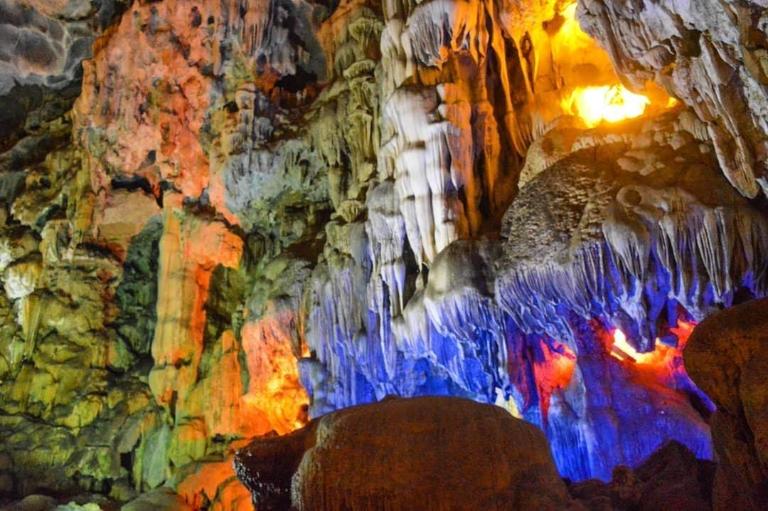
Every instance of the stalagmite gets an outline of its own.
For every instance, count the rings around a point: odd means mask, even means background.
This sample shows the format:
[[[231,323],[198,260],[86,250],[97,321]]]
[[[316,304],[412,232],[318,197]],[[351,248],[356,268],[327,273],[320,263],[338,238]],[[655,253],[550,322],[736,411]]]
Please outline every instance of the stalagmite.
[[[721,370],[698,362],[692,380],[683,363],[715,313],[767,295],[768,225],[766,198],[768,27],[764,0],[673,2],[582,0],[491,1],[487,0],[210,0],[0,0],[0,438],[0,505],[38,493],[58,496],[102,495],[105,506],[186,506],[220,511],[293,502],[297,508],[412,506],[411,493],[373,488],[379,480],[396,489],[404,481],[454,499],[480,494],[489,509],[541,491],[546,504],[632,509],[647,501],[685,508],[713,496],[707,474],[729,448],[715,408],[746,406],[743,417],[752,417],[754,403],[725,399],[704,378]],[[483,467],[460,466],[467,487],[445,489],[433,480],[462,460],[461,445],[482,450]],[[466,415],[459,422],[435,395],[469,399]],[[246,451],[260,475],[234,470],[235,452],[256,439]],[[433,413],[454,418],[415,441]],[[433,460],[439,469],[405,471],[401,460]],[[759,428],[732,415],[727,422],[760,440]],[[498,431],[472,429],[472,417],[506,425]],[[401,437],[376,429],[404,420]],[[364,442],[383,442],[376,454]]]

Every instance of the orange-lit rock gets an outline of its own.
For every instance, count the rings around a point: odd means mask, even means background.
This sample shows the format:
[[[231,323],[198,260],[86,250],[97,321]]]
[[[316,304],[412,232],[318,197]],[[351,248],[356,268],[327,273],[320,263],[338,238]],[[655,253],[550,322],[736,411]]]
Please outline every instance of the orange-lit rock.
[[[141,193],[134,193],[118,190],[108,195],[104,208],[98,212],[98,216],[94,221],[98,230],[98,239],[114,250],[119,256],[124,257],[132,238],[139,233],[150,218],[160,213],[160,209],[154,197]]]
[[[208,183],[208,162],[199,141],[200,131],[209,102],[211,80],[200,72],[201,67],[213,64],[213,48],[216,39],[207,30],[195,28],[192,23],[194,2],[183,0],[171,0],[154,4],[136,3],[111,32],[97,43],[93,60],[84,64],[83,92],[76,106],[78,129],[84,145],[94,149],[92,177],[96,190],[107,185],[110,174],[143,175],[157,188],[161,180],[170,180],[185,196],[198,197]]]
[[[500,17],[503,26],[515,38],[527,96],[529,121],[526,127],[527,135],[535,140],[552,128],[555,121],[564,114],[576,115],[583,119],[587,127],[596,126],[602,120],[613,122],[642,115],[645,110],[641,104],[652,103],[655,109],[663,109],[670,97],[656,85],[646,83],[645,100],[638,98],[638,93],[626,89],[617,75],[609,54],[588,34],[583,31],[576,16],[577,3],[573,0],[538,0],[502,10]]]
[[[149,382],[157,401],[170,409],[175,424],[171,433],[170,460],[178,467],[197,463],[210,451],[212,437],[229,441],[263,435],[272,431],[287,433],[306,422],[307,396],[298,381],[297,358],[293,350],[296,328],[293,311],[271,314],[243,326],[238,336],[231,330],[224,330],[218,338],[203,341],[207,319],[204,306],[209,298],[210,280],[215,267],[236,268],[240,262],[243,246],[241,239],[220,222],[204,220],[185,212],[178,195],[166,194],[164,201],[164,229],[160,244],[160,266],[157,315],[158,319],[152,349],[155,366],[150,373]],[[219,463],[204,463],[182,482],[178,490],[189,504],[198,509],[204,502],[211,502],[214,509],[225,510],[248,509],[250,497],[234,478],[231,462]]]
[[[255,322],[249,322],[244,325],[242,333],[242,341],[245,352],[250,378],[247,393],[243,398],[245,406],[257,410],[266,415],[269,426],[280,434],[284,434],[304,425],[307,421],[306,412],[308,397],[298,379],[297,355],[292,348],[295,329],[294,311],[283,310],[269,314]]]
[[[533,366],[534,376],[540,401],[541,412],[546,422],[551,398],[553,393],[564,390],[570,384],[576,365],[576,355],[564,344],[552,340],[552,344],[540,343],[541,355],[535,359]]]
[[[176,201],[177,207],[172,206],[175,197],[167,197],[164,215],[164,230],[160,245],[160,270],[157,309],[158,319],[151,351],[156,364],[150,375],[150,386],[159,402],[168,405],[178,398],[182,399],[192,388],[197,378],[197,370],[202,352],[203,334],[206,319],[203,307],[206,299],[212,271],[218,265],[233,267],[238,263],[242,248],[242,240],[227,229],[222,223],[205,221],[184,214],[180,207],[180,201]]]
[[[532,3],[526,8],[521,8],[524,18],[507,17],[505,27],[517,35],[521,58],[526,70],[525,76],[531,102],[532,129],[535,138],[548,130],[552,122],[562,114],[561,100],[577,87],[598,86],[618,83],[608,55],[596,44],[594,40],[582,31],[575,17],[576,1],[541,0]],[[522,30],[521,23],[524,19],[526,30]]]
[[[627,341],[627,337],[622,330],[616,329],[609,335],[605,337],[606,347],[610,355],[624,364],[628,372],[636,377],[638,381],[651,385],[663,385],[676,386],[676,380],[687,380],[688,376],[683,363],[683,351],[696,323],[680,319],[676,326],[669,328],[668,334],[672,336],[673,344],[667,344],[656,338],[652,351],[646,352],[639,352]]]
[[[716,172],[718,164],[741,193],[752,197],[766,183],[768,58],[763,0],[672,2],[642,0],[429,0],[381,2],[377,0],[0,0],[0,42],[0,86],[0,451],[0,491],[98,492],[124,502],[162,486],[178,488],[190,508],[247,509],[247,496],[232,476],[230,452],[254,437],[291,433],[313,416],[391,396],[449,394],[502,404],[544,429],[561,476],[608,479],[616,464],[636,464],[671,437],[705,458],[713,453],[705,417],[711,403],[688,379],[680,356],[693,324],[718,307],[767,293],[768,226],[761,201],[740,201]],[[371,463],[364,448],[337,461],[354,469]],[[749,396],[744,416],[759,421],[763,394]],[[398,475],[397,441],[386,452],[396,467],[359,485]],[[174,493],[157,492],[160,501],[183,507]],[[655,80],[682,101],[677,101],[647,81]],[[355,436],[373,431],[364,420]],[[619,482],[617,493],[637,489]],[[421,470],[408,483],[432,473]]]
[[[306,418],[307,395],[298,380],[297,359],[291,350],[290,337],[281,332],[282,325],[270,317],[255,323],[246,323],[242,333],[242,349],[231,331],[226,331],[218,341],[213,351],[205,378],[194,384],[185,398],[177,403],[177,417],[203,417],[204,433],[207,437],[217,436],[247,438],[275,431],[280,434],[284,434],[304,425]],[[242,375],[247,371],[249,386],[244,389]],[[241,367],[240,362],[244,357],[248,367]]]
[[[571,509],[572,503],[556,471],[544,437],[540,430],[510,415],[496,406],[484,405],[461,399],[440,397],[423,397],[411,399],[390,399],[374,404],[349,408],[325,416],[291,435],[257,440],[237,452],[235,462],[239,477],[253,493],[254,502],[265,509],[331,510],[346,509],[369,511],[380,509],[434,510]]]
[[[244,393],[239,358],[239,345],[232,331],[225,331],[223,335],[217,340],[210,359],[210,366],[204,378],[189,389],[189,394],[177,404],[177,416],[203,417],[206,435],[212,437],[217,435],[226,436],[238,435],[251,436],[269,431],[269,425],[241,408],[241,398]]]
[[[202,464],[196,467],[195,471],[184,479],[177,487],[177,492],[187,503],[195,509],[207,508],[211,511],[253,511],[250,492],[236,479],[233,464],[233,456],[229,455],[224,461]]]

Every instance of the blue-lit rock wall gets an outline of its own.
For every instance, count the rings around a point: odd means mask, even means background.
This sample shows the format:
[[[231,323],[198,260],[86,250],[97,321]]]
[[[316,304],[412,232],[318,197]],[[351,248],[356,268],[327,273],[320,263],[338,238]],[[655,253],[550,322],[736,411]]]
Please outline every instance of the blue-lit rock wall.
[[[315,271],[305,333],[312,355],[302,361],[302,379],[312,398],[312,415],[391,396],[454,395],[504,406],[545,430],[561,475],[576,480],[594,477],[609,479],[616,464],[637,465],[669,439],[681,441],[701,458],[712,458],[712,449],[705,417],[714,407],[687,375],[683,363],[683,348],[692,326],[713,310],[750,297],[765,295],[768,257],[768,224],[756,204],[741,197],[721,178],[712,149],[683,128],[674,113],[655,121],[638,121],[609,133],[585,133],[569,154],[530,176],[504,217],[501,240],[455,241],[439,252],[429,266],[413,264],[407,237],[399,237],[401,252],[387,259],[405,261],[399,292],[392,289],[391,265],[382,264],[381,245],[376,243],[375,217],[348,230],[354,242],[337,251],[326,248],[326,261]],[[666,134],[641,150],[660,157],[672,152],[681,157],[644,174],[625,170],[620,163],[649,134]],[[667,141],[671,132],[684,141],[673,150]],[[382,199],[370,193],[369,201]]]

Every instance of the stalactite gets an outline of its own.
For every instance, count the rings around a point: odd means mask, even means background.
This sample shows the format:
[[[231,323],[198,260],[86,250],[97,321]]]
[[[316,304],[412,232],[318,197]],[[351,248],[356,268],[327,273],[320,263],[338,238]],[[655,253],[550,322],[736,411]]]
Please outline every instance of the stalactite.
[[[118,501],[160,502],[218,509],[242,505],[247,498],[231,470],[232,453],[251,436],[289,433],[322,414],[395,396],[456,396],[499,405],[545,432],[560,474],[571,479],[610,478],[617,465],[637,466],[669,439],[683,444],[697,457],[713,457],[707,421],[714,405],[688,377],[682,355],[691,329],[716,311],[767,294],[768,234],[764,201],[766,137],[766,24],[759,1],[672,3],[639,1],[295,0],[24,1],[22,6],[0,0],[0,40],[15,41],[0,51],[0,429],[10,454],[0,453],[0,494],[103,492]],[[318,479],[305,488],[334,505],[348,497]],[[368,507],[397,505],[388,498],[354,501]],[[181,497],[156,488],[170,485]]]

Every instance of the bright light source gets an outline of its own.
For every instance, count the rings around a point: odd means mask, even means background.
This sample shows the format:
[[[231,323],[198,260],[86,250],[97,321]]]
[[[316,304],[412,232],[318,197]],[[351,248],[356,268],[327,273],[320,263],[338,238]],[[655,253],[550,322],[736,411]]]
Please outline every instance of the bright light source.
[[[628,341],[625,333],[620,329],[616,328],[612,333],[613,340],[609,352],[611,356],[621,361],[625,361],[628,359],[637,364],[653,366],[663,366],[672,363],[674,358],[681,356],[683,350],[695,326],[695,323],[682,320],[678,320],[676,326],[669,329],[669,332],[677,337],[676,347],[668,346],[661,342],[661,339],[656,338],[653,351],[642,353],[637,351]]]
[[[647,96],[633,93],[621,84],[614,74],[602,68],[611,64],[603,59],[605,52],[597,46],[592,38],[582,30],[576,17],[576,2],[572,2],[560,11],[563,21],[556,35],[552,37],[553,50],[562,60],[561,64],[566,70],[570,67],[585,69],[590,67],[594,68],[594,76],[571,72],[564,75],[565,85],[560,103],[562,109],[565,113],[579,117],[589,129],[603,123],[614,123],[642,116],[652,101]],[[666,96],[662,91],[653,89],[648,91],[654,103],[660,106],[666,103],[666,109],[674,106],[675,100]],[[590,77],[594,78],[595,82],[590,82]]]
[[[613,333],[613,344],[611,350],[611,355],[618,359],[623,361],[628,357],[633,360],[637,360],[638,352],[627,342],[627,338],[623,331],[617,328]]]
[[[595,44],[591,37],[582,30],[576,17],[577,2],[574,2],[560,11],[560,16],[562,16],[563,22],[558,31],[557,37],[563,42],[578,48],[587,47],[591,47]]]
[[[611,350],[611,354],[613,357],[623,361],[628,358],[634,362],[641,364],[651,362],[655,356],[655,352],[645,353],[638,352],[627,340],[627,338],[623,331],[617,328],[613,333],[613,339],[614,341]],[[660,343],[657,338],[656,346],[658,347]]]
[[[650,101],[647,97],[633,93],[621,85],[578,87],[566,98],[560,103],[565,111],[581,118],[587,127],[594,127],[603,122],[613,123],[643,115]]]

